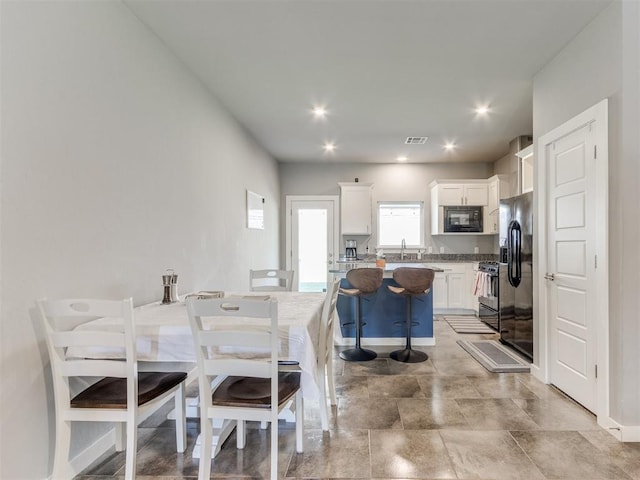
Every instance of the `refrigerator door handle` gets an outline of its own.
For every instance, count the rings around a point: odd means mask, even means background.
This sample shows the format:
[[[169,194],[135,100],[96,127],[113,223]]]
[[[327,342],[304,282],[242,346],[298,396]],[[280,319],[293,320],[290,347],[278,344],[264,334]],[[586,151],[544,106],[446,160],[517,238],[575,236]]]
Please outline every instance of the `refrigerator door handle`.
[[[519,224],[517,224],[515,229],[516,235],[516,272],[515,279],[517,284],[516,286],[520,284],[522,277],[522,232]]]
[[[513,221],[511,221],[508,226],[507,233],[507,279],[511,285],[513,281],[513,248],[512,237]]]
[[[521,231],[519,223],[515,220],[513,220],[509,223],[507,239],[508,247],[508,260],[507,271],[509,283],[514,287],[518,287],[521,280],[521,247],[520,243],[521,237]]]
[[[512,222],[510,222],[507,228],[507,235],[506,239],[507,247],[507,278],[510,284],[512,278],[511,274],[512,258],[512,247],[511,243],[512,235],[511,237],[512,226]]]

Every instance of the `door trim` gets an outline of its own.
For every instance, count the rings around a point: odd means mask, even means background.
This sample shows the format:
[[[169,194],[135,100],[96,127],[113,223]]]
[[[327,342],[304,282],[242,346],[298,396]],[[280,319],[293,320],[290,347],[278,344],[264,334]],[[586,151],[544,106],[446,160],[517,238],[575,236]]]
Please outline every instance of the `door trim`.
[[[595,203],[596,207],[595,250],[597,257],[597,274],[595,280],[595,288],[597,292],[595,316],[598,320],[595,330],[597,340],[596,353],[596,361],[598,368],[595,414],[599,425],[604,428],[616,428],[616,424],[610,419],[609,388],[609,289],[608,235],[609,231],[608,205],[608,196],[609,161],[608,154],[608,100],[605,99],[590,108],[540,137],[537,142],[537,150],[535,154],[537,171],[537,187],[534,191],[538,220],[536,224],[539,233],[535,236],[539,260],[534,265],[534,278],[537,277],[539,329],[535,337],[538,345],[537,368],[532,369],[532,374],[544,382],[549,383],[550,354],[548,347],[551,334],[548,307],[548,296],[543,271],[537,272],[535,270],[546,268],[548,255],[547,248],[547,209],[546,200],[548,195],[546,146],[557,139],[591,123],[596,122],[594,143],[597,147],[597,160],[595,164]]]
[[[339,253],[339,195],[286,195],[285,198],[285,250],[285,268],[289,271],[292,267],[292,246],[291,239],[292,227],[291,223],[292,219],[292,202],[297,201],[329,201],[333,203],[333,221],[334,232],[333,245],[334,255],[337,260]]]

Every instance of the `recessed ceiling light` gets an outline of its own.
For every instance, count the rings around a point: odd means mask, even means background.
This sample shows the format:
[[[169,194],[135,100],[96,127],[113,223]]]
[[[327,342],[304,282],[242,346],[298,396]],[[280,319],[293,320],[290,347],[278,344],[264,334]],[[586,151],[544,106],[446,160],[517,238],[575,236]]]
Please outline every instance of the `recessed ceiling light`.
[[[475,112],[479,115],[484,115],[488,114],[489,110],[489,106],[487,105],[481,105],[477,107],[476,106]]]
[[[324,149],[326,153],[331,153],[335,151],[336,147],[336,145],[332,142],[327,142],[323,145],[323,149]]]
[[[315,118],[321,119],[325,118],[327,114],[327,110],[325,106],[319,105],[313,107],[312,112],[312,113]]]
[[[447,142],[444,146],[444,149],[448,151],[452,151],[456,146],[455,143],[451,142]]]
[[[406,162],[408,160],[407,156],[399,155],[401,156],[396,157],[396,160],[399,162]]]

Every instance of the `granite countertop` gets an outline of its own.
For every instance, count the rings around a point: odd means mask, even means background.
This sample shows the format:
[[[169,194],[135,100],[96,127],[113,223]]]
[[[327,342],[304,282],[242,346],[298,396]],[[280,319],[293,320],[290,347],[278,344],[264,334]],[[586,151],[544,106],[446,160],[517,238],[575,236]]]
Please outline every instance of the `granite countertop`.
[[[404,260],[400,260],[400,254],[393,253],[385,255],[386,264],[393,263],[393,264],[404,263],[420,264],[427,263],[443,263],[454,262],[461,263],[468,262],[491,261],[499,261],[499,254],[423,254],[419,260],[415,253],[408,254]],[[374,263],[376,259],[375,255],[365,255],[355,260],[342,257],[335,263],[341,264]]]
[[[444,272],[444,270],[438,267],[433,266],[428,263],[418,262],[408,262],[391,263],[387,262],[383,271],[385,275],[392,273],[397,268],[401,266],[405,267],[422,268],[429,268],[436,272]],[[335,268],[329,270],[329,273],[340,274],[344,274],[354,268],[376,268],[374,262],[351,262],[347,263],[341,263]]]

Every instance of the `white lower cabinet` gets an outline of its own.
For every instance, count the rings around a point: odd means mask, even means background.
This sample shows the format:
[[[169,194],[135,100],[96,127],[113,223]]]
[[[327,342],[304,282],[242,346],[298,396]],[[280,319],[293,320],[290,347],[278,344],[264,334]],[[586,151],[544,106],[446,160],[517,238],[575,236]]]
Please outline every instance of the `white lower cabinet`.
[[[448,287],[447,274],[438,271],[435,275],[432,288],[433,292],[433,308],[437,309],[447,308],[448,302]]]
[[[477,310],[477,300],[472,294],[472,284],[475,273],[472,269],[473,263],[446,263],[442,264],[431,264],[432,266],[440,268],[444,272],[436,272],[433,284],[433,309],[453,309],[457,310],[464,309],[470,309]]]
[[[449,273],[447,276],[448,287],[447,285],[448,297],[448,308],[466,308],[467,303],[466,299],[469,293],[467,292],[465,278],[466,280],[466,273]]]

